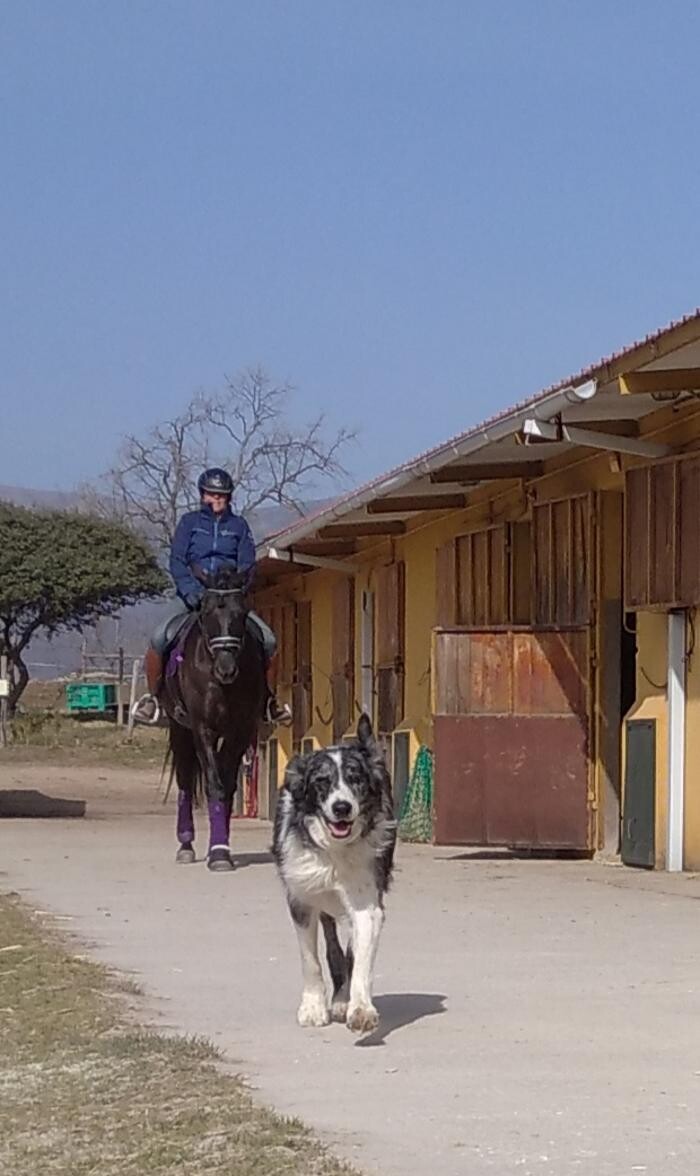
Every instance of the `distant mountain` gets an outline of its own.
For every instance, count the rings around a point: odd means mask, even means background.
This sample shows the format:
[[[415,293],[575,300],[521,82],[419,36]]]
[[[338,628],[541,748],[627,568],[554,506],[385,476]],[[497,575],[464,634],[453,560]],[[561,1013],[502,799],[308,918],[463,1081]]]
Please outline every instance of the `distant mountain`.
[[[146,647],[150,634],[160,618],[174,607],[173,597],[139,604],[121,611],[117,618],[103,621],[83,634],[72,632],[56,634],[52,639],[40,636],[30,643],[25,656],[32,678],[47,679],[66,676],[80,671],[83,640],[88,652],[95,655],[115,653],[121,644],[127,654],[140,654]],[[54,509],[69,509],[78,505],[80,498],[77,492],[55,491],[0,485],[0,500],[24,506]],[[265,506],[247,516],[257,543],[282,530],[299,518],[299,513],[285,506]],[[304,513],[313,513],[332,502],[334,497],[304,503]],[[102,668],[99,663],[91,662],[92,668]]]
[[[42,490],[0,484],[0,501],[10,502],[20,506],[37,507],[53,509],[69,509],[77,505],[79,500],[79,495],[73,492]]]
[[[333,502],[335,497],[309,501],[302,505],[302,515],[292,508],[282,505],[263,506],[249,513],[247,517],[257,543],[261,542],[267,537],[276,534],[304,515],[312,513]],[[80,505],[81,497],[77,491],[56,491],[27,488],[0,484],[0,500],[22,506],[53,509],[70,509]]]

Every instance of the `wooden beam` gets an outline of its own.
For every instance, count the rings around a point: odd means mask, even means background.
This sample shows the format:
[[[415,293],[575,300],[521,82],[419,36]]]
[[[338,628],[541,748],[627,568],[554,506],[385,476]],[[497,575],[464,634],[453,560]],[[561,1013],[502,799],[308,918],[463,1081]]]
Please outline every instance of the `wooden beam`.
[[[433,472],[430,476],[431,482],[435,484],[455,483],[472,483],[486,480],[532,478],[540,476],[544,470],[544,462],[538,460],[526,461],[495,462],[484,464],[466,464],[444,467]]]
[[[254,589],[256,591],[260,590],[266,583],[272,583],[280,575],[299,574],[300,570],[299,566],[285,561],[273,560],[267,557],[264,557],[256,563],[257,572]]]
[[[354,554],[356,550],[356,543],[351,539],[312,539],[302,540],[293,546],[293,551],[300,554],[308,554],[322,556],[342,556]]]
[[[417,495],[401,497],[388,497],[370,502],[367,506],[367,512],[371,514],[411,512],[424,511],[437,511],[463,508],[467,502],[464,494],[441,494],[439,495]]]
[[[328,524],[320,528],[317,535],[321,539],[350,538],[366,538],[380,536],[403,535],[406,529],[404,522],[392,520],[375,521],[367,520]]]
[[[673,392],[695,391],[700,389],[700,368],[680,368],[672,369],[628,372],[619,377],[620,392],[624,395],[634,395]]]
[[[563,423],[570,426],[583,428],[589,431],[598,432],[610,435],[633,438],[639,437],[640,431],[638,421],[634,420],[623,419],[619,420],[571,421],[566,419]]]

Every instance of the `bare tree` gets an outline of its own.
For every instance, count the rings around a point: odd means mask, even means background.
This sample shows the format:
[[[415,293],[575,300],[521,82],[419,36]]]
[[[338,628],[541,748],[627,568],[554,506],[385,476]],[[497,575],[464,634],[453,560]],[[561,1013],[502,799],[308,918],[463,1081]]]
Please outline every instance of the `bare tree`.
[[[322,414],[303,427],[292,427],[286,416],[294,390],[289,384],[277,385],[262,367],[247,369],[229,379],[220,393],[197,393],[181,414],[152,428],[145,436],[127,435],[114,464],[98,487],[84,487],[83,500],[95,512],[125,518],[161,548],[169,547],[180,515],[198,504],[197,476],[206,465],[220,465],[229,470],[236,486],[232,504],[237,512],[248,515],[266,504],[284,506],[302,515],[309,496],[327,490],[346,474],[340,457],[356,434],[344,427],[328,436]]]

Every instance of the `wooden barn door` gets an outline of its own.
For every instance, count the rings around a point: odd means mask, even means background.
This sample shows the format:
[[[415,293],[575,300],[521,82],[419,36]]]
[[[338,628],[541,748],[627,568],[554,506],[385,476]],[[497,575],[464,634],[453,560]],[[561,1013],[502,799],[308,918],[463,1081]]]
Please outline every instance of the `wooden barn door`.
[[[385,736],[390,735],[404,718],[405,638],[404,631],[405,597],[404,562],[398,562],[378,570],[376,577],[376,648],[377,670],[377,725],[379,734]]]
[[[595,536],[592,498],[585,496],[534,507],[531,532],[531,623],[523,626],[512,619],[513,605],[522,595],[506,577],[506,623],[443,626],[436,630],[434,646],[435,838],[438,843],[586,850],[592,848],[593,656]],[[466,560],[459,567],[459,596],[476,599],[476,586],[469,582],[475,571],[482,580],[480,564]]]
[[[331,681],[333,718],[332,723],[332,735],[334,743],[339,741],[348,730],[353,720],[354,710],[354,688],[355,606],[354,579],[343,577],[334,584],[332,602],[332,662]]]
[[[313,690],[311,628],[311,601],[301,601],[295,605],[295,630],[294,677],[292,689],[293,741],[295,751],[300,750],[301,741],[313,722]]]

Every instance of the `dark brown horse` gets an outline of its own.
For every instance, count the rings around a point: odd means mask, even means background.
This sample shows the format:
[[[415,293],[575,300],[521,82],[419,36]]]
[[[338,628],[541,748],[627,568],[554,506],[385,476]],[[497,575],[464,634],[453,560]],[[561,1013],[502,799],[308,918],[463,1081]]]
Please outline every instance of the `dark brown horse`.
[[[207,859],[209,870],[231,870],[233,866],[229,844],[230,819],[242,757],[255,742],[266,693],[263,647],[246,621],[248,610],[245,597],[245,576],[225,568],[212,576],[200,571],[198,575],[206,591],[180,646],[171,654],[161,698],[169,719],[172,768],[178,787],[177,834],[179,846],[175,860],[182,863],[195,862],[193,802],[204,791],[207,799],[210,831]]]

